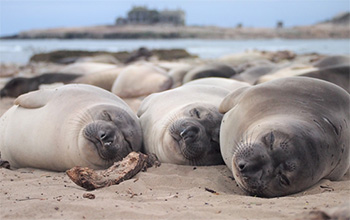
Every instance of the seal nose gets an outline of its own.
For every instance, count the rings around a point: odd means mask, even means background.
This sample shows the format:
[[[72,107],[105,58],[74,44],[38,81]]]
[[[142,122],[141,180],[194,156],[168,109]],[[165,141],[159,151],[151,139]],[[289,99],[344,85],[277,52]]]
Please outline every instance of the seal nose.
[[[180,136],[186,141],[188,141],[195,140],[200,130],[197,126],[191,125],[187,127],[180,133]]]
[[[247,163],[243,161],[239,161],[237,164],[237,166],[240,172],[243,172],[246,167]]]
[[[98,130],[98,136],[101,142],[103,142],[103,144],[106,148],[107,147],[111,146],[114,141],[113,138],[113,134],[110,132],[104,130],[100,130],[99,132]]]
[[[102,140],[102,141],[106,139],[107,135],[106,136],[106,132],[101,130],[101,131],[98,132],[98,137],[99,135],[100,140]]]

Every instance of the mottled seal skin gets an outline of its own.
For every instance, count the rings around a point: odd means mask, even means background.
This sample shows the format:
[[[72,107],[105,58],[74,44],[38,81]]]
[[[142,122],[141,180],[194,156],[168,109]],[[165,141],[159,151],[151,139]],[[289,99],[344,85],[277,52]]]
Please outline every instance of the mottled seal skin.
[[[17,97],[20,95],[31,91],[38,90],[40,85],[45,84],[50,84],[60,82],[64,83],[68,83],[82,75],[78,74],[74,74],[54,73],[46,73],[41,75],[29,78],[21,77],[17,77],[10,80],[0,91],[0,97]]]
[[[349,170],[350,96],[345,90],[329,82],[305,77],[290,77],[271,81],[258,85],[241,89],[228,95],[220,105],[220,111],[225,114],[221,125],[220,136],[221,151],[225,162],[232,171],[235,179],[239,186],[249,194],[264,197],[274,197],[287,195],[299,192],[312,186],[322,179],[338,180]]]
[[[194,81],[177,88],[162,92],[153,94],[144,99],[138,111],[142,128],[144,140],[143,152],[150,153],[154,153],[161,162],[185,165],[208,165],[223,164],[220,152],[219,141],[219,131],[220,125],[223,115],[218,112],[218,107],[222,100],[229,92],[241,87],[246,86],[248,84],[228,79],[215,79],[207,78]]]
[[[16,105],[9,109],[0,119],[0,151],[3,159],[8,161],[13,168],[30,167],[56,171],[64,171],[75,166],[84,166],[96,169],[104,169],[126,156],[130,151],[139,151],[142,144],[142,134],[140,124],[137,117],[120,98],[100,88],[88,85],[77,85],[73,84],[63,86],[56,89],[40,90],[24,94],[15,100]]]

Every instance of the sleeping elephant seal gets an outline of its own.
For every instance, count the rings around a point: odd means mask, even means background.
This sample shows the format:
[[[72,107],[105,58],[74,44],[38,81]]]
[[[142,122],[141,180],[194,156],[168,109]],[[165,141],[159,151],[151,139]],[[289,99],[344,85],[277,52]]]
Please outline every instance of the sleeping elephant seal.
[[[227,96],[220,106],[220,111],[225,114],[221,127],[220,136],[221,151],[225,162],[232,171],[236,181],[241,188],[250,194],[265,197],[274,197],[287,195],[302,191],[312,186],[322,179],[339,180],[349,168],[350,96],[345,90],[329,82],[305,77],[289,77],[275,80],[239,90]]]
[[[9,161],[11,166],[16,168],[25,167],[30,167],[58,171],[64,171],[75,166],[85,166],[95,169],[101,169],[109,167],[114,162],[120,160],[130,152],[140,150],[142,142],[141,128],[137,117],[120,98],[102,89],[93,86],[72,84],[49,90],[40,90],[22,95],[15,100],[16,105],[9,109],[0,119],[0,150],[2,159]]]
[[[202,79],[197,83],[190,84],[159,93],[155,93],[144,99],[138,111],[143,132],[144,142],[144,151],[147,153],[154,153],[161,162],[185,165],[211,165],[223,163],[220,152],[219,141],[219,130],[221,121],[223,115],[218,112],[218,105],[229,92],[248,84],[228,79],[216,79],[213,85],[206,84],[213,79],[210,78]],[[229,87],[231,90],[225,89]]]
[[[146,96],[155,92],[160,92],[171,88],[173,82],[170,76],[168,76],[166,71],[150,63],[142,63],[130,65],[124,68],[120,73],[114,82],[111,90],[113,94],[115,94],[121,98],[135,98],[142,97]]]
[[[344,66],[333,66],[315,71],[305,73],[299,76],[303,76],[315,78],[324,80],[335,84],[346,90],[349,94],[350,92],[350,65]]]
[[[344,55],[335,55],[331,56],[328,56],[324,58],[319,60],[312,65],[316,67],[319,68],[327,68],[333,66],[349,66],[350,64],[350,56]]]
[[[207,64],[201,65],[190,70],[186,73],[183,79],[183,83],[186,83],[193,80],[202,78],[211,77],[218,77],[229,78],[236,74],[235,70],[231,67],[229,65],[218,63],[210,63],[212,64]]]
[[[45,73],[38,76],[26,78],[27,77],[16,77],[12,79],[8,82],[6,84],[0,91],[0,97],[15,97],[15,98],[22,94],[39,89],[40,85],[44,84],[63,83],[69,83],[73,81],[75,79],[81,76],[82,75],[76,74],[54,73]]]

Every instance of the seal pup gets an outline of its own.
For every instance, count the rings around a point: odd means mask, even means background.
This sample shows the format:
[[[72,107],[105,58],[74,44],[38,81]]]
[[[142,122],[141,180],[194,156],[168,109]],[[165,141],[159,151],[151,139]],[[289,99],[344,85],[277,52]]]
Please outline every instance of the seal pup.
[[[108,91],[111,91],[114,82],[117,78],[120,73],[124,68],[125,67],[117,67],[105,70],[104,70],[97,72],[83,75],[80,77],[75,79],[72,83],[81,84],[86,84],[96,86],[104,89]]]
[[[53,73],[46,73],[38,76],[26,78],[27,77],[16,77],[12,79],[8,82],[6,84],[0,91],[0,97],[17,97],[20,95],[31,91],[38,90],[40,85],[44,84],[63,83],[69,83],[73,81],[75,79],[81,76],[82,75],[76,74]]]
[[[220,112],[225,114],[221,126],[220,135],[221,153],[226,164],[232,171],[235,179],[239,186],[249,194],[264,197],[274,197],[287,195],[299,192],[312,186],[322,179],[339,180],[349,169],[350,96],[345,90],[331,83],[321,80],[304,77],[290,77],[271,81],[251,87],[246,87],[229,94],[220,105]]]
[[[293,64],[288,65],[288,66],[277,69],[275,71],[271,72],[268,74],[263,75],[256,80],[255,84],[259,84],[273,80],[282,78],[289,77],[298,76],[307,73],[320,70],[318,68],[311,65],[297,64],[291,63]]]
[[[343,66],[332,66],[315,71],[310,72],[299,75],[309,77],[320,79],[333,83],[339,86],[344,89],[349,93],[350,93],[350,65],[347,65]]]
[[[0,150],[3,159],[9,161],[12,167],[16,168],[25,167],[30,167],[56,171],[64,171],[75,166],[85,166],[94,169],[104,169],[126,156],[130,151],[139,151],[142,143],[142,133],[138,118],[120,98],[100,88],[88,85],[80,85],[72,84],[49,90],[39,90],[22,95],[15,100],[15,105],[8,110],[0,119]]]
[[[186,65],[188,66],[182,66],[171,69],[168,73],[168,75],[172,78],[173,82],[172,88],[175,88],[181,86],[183,83],[183,79],[187,73],[189,71],[194,67],[190,65]]]
[[[183,165],[208,165],[223,164],[220,152],[219,141],[219,129],[223,114],[218,112],[218,107],[222,100],[229,92],[249,84],[229,79],[218,78],[214,80],[211,78],[205,78],[191,82],[182,86],[166,91],[152,94],[143,100],[137,114],[140,118],[144,140],[143,151],[147,153],[154,153],[161,162]],[[216,81],[211,83],[210,81]]]
[[[120,73],[114,82],[111,90],[113,94],[115,94],[121,98],[134,98],[146,96],[155,92],[160,92],[171,88],[173,82],[171,78],[166,71],[152,64],[148,63],[143,63],[139,64],[135,64],[125,67]]]
[[[88,74],[100,72],[108,70],[114,69],[119,66],[112,64],[101,63],[89,62],[77,62],[79,63],[74,63],[67,65],[59,70],[59,72],[64,73],[69,73],[73,74],[77,73],[84,74]]]
[[[317,61],[312,65],[318,68],[325,68],[333,66],[350,66],[350,56],[344,55],[336,55],[332,56],[328,56]]]
[[[208,77],[218,77],[229,78],[236,74],[235,70],[231,67],[228,65],[220,63],[212,63],[210,64],[204,64],[194,68],[188,71],[185,75],[183,79],[183,83],[186,83],[193,80]]]
[[[235,79],[242,81],[247,82],[252,85],[254,85],[259,78],[273,71],[275,67],[273,66],[255,66],[257,67],[252,67],[239,74],[234,75],[232,78]]]

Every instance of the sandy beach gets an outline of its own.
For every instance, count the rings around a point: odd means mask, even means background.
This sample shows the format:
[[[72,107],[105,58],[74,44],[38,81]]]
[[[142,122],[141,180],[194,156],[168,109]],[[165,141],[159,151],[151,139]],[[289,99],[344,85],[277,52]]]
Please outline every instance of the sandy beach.
[[[0,219],[327,219],[315,217],[331,217],[338,216],[337,211],[339,207],[346,208],[345,214],[350,215],[350,179],[348,174],[340,181],[323,180],[308,190],[289,196],[274,198],[260,198],[246,195],[237,185],[230,171],[225,165],[213,166],[183,166],[163,163],[160,167],[153,167],[144,172],[139,173],[131,179],[116,185],[91,191],[87,191],[73,183],[65,173],[26,168],[11,170],[0,168]],[[10,70],[15,68],[10,66],[2,72],[3,76],[16,75],[19,71],[23,75],[29,75],[33,74],[28,66],[13,74]],[[1,98],[0,103],[0,116],[12,105],[14,98]],[[47,65],[32,67],[34,72],[42,71],[55,70],[58,65]]]
[[[120,184],[92,191],[87,191],[74,184],[65,173],[61,173],[30,169],[23,169],[13,170],[1,169],[1,219],[306,219],[311,211],[326,210],[348,203],[350,192],[350,181],[348,177],[341,181],[333,182],[326,180],[303,192],[290,196],[268,199],[248,196],[238,188],[227,167],[223,165],[215,166],[196,167],[167,164],[163,164],[158,168],[153,167]],[[84,198],[85,193],[90,193],[94,195],[94,199]]]

